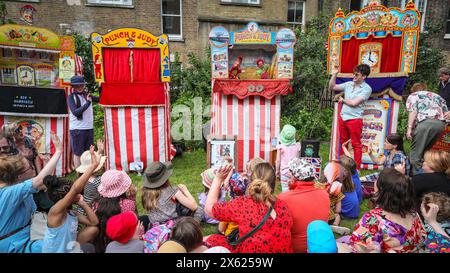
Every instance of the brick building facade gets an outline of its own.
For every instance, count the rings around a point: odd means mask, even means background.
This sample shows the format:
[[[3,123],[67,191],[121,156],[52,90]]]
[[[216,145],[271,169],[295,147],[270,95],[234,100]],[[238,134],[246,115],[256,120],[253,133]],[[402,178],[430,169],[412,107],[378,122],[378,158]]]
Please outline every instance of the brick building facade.
[[[25,5],[32,5],[36,10],[34,16],[33,25],[49,29],[60,34],[65,34],[67,30],[73,32],[77,32],[87,37],[94,31],[102,34],[114,29],[125,27],[133,27],[142,29],[156,35],[163,33],[162,14],[163,9],[161,0],[136,0],[110,1],[68,0],[37,0],[33,1],[5,1],[8,14],[6,19],[11,19],[17,23],[22,24],[26,24],[20,18],[20,9]],[[175,1],[182,4],[180,9],[182,21],[182,36],[172,39],[170,47],[171,53],[177,52],[181,52],[181,61],[183,61],[188,51],[198,52],[197,23],[197,0],[177,0]],[[100,4],[95,2],[123,2],[123,4]]]
[[[92,32],[105,33],[110,30],[122,27],[134,27],[143,29],[157,35],[163,32],[168,33],[171,40],[170,49],[172,54],[179,51],[181,57],[180,61],[185,62],[187,52],[193,52],[204,56],[203,51],[209,47],[208,40],[208,35],[212,27],[222,25],[232,32],[243,27],[250,21],[256,21],[266,30],[274,31],[281,27],[304,26],[306,22],[315,17],[321,12],[331,17],[340,6],[346,13],[352,10],[358,10],[366,4],[369,0],[31,0],[27,1],[5,1],[8,14],[6,19],[11,19],[18,23],[23,23],[20,19],[20,9],[25,5],[31,5],[36,9],[33,25],[48,28],[60,34],[64,34],[68,30],[88,36]],[[425,22],[432,21],[444,26],[441,32],[433,42],[448,53],[450,64],[450,0],[413,0],[425,16]],[[381,3],[390,7],[403,7],[408,0],[381,0]]]

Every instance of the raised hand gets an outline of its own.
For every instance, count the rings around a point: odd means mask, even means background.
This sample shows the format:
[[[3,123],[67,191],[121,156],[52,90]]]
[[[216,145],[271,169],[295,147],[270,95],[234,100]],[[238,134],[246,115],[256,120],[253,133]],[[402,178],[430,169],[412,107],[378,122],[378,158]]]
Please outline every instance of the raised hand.
[[[333,66],[332,71],[332,75],[336,75],[339,73],[340,67],[338,65],[334,65],[336,66]]]
[[[101,155],[105,154],[104,153],[104,140],[102,139],[98,139],[97,142],[97,152]]]
[[[403,162],[400,164],[395,164],[394,167],[396,170],[403,174],[406,174],[406,164],[407,163]]]
[[[233,166],[231,165],[225,165],[227,166],[223,166],[218,169],[217,172],[216,176],[220,179],[222,180],[226,179],[226,178],[231,170],[233,169]]]
[[[95,170],[99,164],[99,157],[95,152],[95,148],[92,144],[90,147],[91,161],[91,166],[95,167],[94,168]]]
[[[421,209],[422,215],[428,224],[435,223],[437,222],[436,217],[437,219],[437,214],[439,210],[439,206],[433,203],[429,203],[428,205],[429,209],[427,210],[424,202],[422,202],[421,207]]]
[[[51,134],[51,140],[54,146],[56,151],[58,152],[62,152],[63,145],[62,144],[59,137],[52,131]]]

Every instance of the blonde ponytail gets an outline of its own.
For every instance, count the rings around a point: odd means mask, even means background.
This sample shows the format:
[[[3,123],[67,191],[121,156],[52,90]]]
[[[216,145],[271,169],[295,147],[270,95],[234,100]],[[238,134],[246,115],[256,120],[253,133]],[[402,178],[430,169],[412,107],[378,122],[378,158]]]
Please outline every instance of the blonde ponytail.
[[[265,181],[260,179],[255,179],[255,180],[251,182],[247,189],[247,193],[254,201],[262,203],[266,203],[268,200],[271,204],[275,202],[275,198],[272,194],[272,190],[268,183],[268,182]]]

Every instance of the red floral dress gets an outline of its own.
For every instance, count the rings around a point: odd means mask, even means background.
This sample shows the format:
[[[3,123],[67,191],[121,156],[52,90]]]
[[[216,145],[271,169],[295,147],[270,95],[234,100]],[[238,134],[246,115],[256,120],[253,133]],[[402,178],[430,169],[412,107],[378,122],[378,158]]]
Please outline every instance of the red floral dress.
[[[388,253],[402,253],[419,252],[419,250],[423,244],[426,235],[425,230],[419,217],[415,212],[413,215],[413,222],[411,228],[407,229],[404,227],[387,219],[382,208],[376,208],[365,213],[359,222],[355,227],[352,235],[350,239],[350,244],[353,248],[353,252],[365,252]]]
[[[261,228],[254,234],[238,245],[234,248],[228,244],[226,237],[220,234],[211,235],[206,242],[209,247],[222,246],[235,253],[292,253],[291,229],[293,221],[285,202],[281,200],[277,200],[274,205],[274,210],[276,213],[276,218],[269,217]],[[216,203],[213,207],[212,212],[214,218],[220,221],[237,223],[239,227],[239,233],[241,237],[249,232],[261,222],[268,210],[266,205],[255,201],[249,197],[243,196],[224,203]]]

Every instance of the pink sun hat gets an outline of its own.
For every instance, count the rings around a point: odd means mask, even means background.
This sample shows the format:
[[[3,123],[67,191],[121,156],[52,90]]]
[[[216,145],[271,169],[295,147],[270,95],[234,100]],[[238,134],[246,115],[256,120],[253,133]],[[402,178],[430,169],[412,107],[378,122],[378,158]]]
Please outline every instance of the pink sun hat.
[[[98,190],[99,194],[103,197],[110,198],[118,197],[125,193],[128,190],[132,183],[131,178],[124,171],[112,170],[107,170],[101,177],[101,181],[99,187],[98,185]]]

